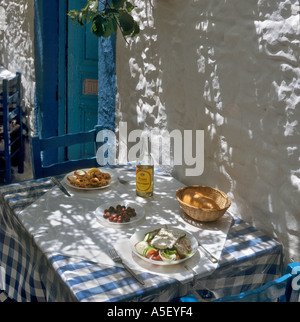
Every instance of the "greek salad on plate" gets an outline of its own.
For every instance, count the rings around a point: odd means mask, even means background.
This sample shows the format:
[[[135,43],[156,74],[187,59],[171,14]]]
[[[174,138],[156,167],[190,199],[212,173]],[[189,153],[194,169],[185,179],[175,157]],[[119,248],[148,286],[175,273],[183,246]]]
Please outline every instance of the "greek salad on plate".
[[[191,258],[196,253],[198,246],[197,241],[193,235],[187,232],[174,228],[157,227],[153,229],[144,229],[135,233],[130,239],[130,242],[133,253],[137,255],[140,258],[149,263],[157,265],[173,265],[178,264]]]

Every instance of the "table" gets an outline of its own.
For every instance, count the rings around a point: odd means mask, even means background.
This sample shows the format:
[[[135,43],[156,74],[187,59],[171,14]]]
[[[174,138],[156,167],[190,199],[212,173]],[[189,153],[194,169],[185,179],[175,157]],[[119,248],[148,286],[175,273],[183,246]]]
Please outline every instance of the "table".
[[[43,231],[29,232],[30,212],[25,210],[33,209],[49,195],[61,193],[48,177],[5,186],[0,189],[0,289],[0,300],[29,301],[93,301],[108,302],[141,301],[145,302],[160,301],[169,301],[173,298],[193,292],[200,301],[210,301],[217,297],[233,295],[260,285],[279,276],[282,272],[282,245],[276,241],[237,217],[233,216],[217,264],[209,268],[207,273],[195,274],[188,272],[181,280],[143,270],[139,275],[147,282],[145,286],[140,285],[119,265],[113,263],[105,264],[97,254],[97,244],[91,238],[90,247],[95,256],[89,256],[77,245],[62,243],[62,240],[76,241],[76,231],[72,234],[70,217],[64,216],[62,222],[52,222],[59,236],[55,242],[50,238],[45,224],[35,227],[43,227]],[[169,196],[174,203],[174,210],[170,215],[167,208],[161,211],[169,215],[171,222],[167,220],[168,225],[175,220],[193,229],[200,230],[192,224],[180,208],[175,198],[175,191],[169,191],[170,187],[179,187],[183,185],[173,178],[157,171],[155,191],[159,191],[153,199],[162,205]],[[81,229],[93,229],[91,233],[98,237],[105,234],[113,228],[97,226],[93,221],[92,214],[88,213],[84,220],[79,216],[75,217],[82,223],[88,218],[89,226]],[[116,182],[114,189],[121,195],[120,191],[133,197],[135,193],[135,184],[133,180],[128,186]],[[126,174],[129,178],[134,179],[134,168],[114,167],[118,174]],[[96,192],[96,195],[109,197],[113,190],[106,189]],[[151,216],[151,220],[157,220],[159,214],[156,207]],[[209,260],[201,253],[201,260],[209,267]],[[47,218],[47,213],[39,213],[36,219]],[[64,234],[74,235],[67,238]],[[146,214],[145,221],[149,220]],[[78,253],[74,252],[78,247]]]

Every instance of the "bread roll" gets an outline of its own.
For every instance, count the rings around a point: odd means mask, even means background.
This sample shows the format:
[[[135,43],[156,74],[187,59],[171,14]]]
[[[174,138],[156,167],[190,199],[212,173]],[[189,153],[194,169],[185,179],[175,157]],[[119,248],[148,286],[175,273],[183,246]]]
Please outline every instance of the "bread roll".
[[[186,189],[182,200],[183,202],[195,207],[199,208],[208,209],[215,209],[219,210],[220,208],[213,199],[206,196],[199,192],[197,192],[192,189]]]

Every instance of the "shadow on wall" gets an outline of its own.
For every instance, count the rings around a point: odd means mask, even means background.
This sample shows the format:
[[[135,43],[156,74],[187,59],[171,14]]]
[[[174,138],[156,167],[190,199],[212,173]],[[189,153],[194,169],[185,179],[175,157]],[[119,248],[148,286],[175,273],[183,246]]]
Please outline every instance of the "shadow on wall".
[[[132,40],[129,39],[130,45],[126,45],[123,38],[119,35],[117,38],[117,75],[118,93],[116,111],[116,123],[123,121],[128,123],[128,132],[135,129],[150,130],[154,128],[164,129],[166,126],[167,117],[165,111],[165,102],[162,101],[162,71],[160,61],[160,57],[158,54],[158,46],[156,30],[152,13],[153,8],[152,1],[135,1],[136,8],[133,10],[136,14],[136,19],[142,29],[140,34]],[[128,143],[129,148],[134,144]]]
[[[25,148],[25,172],[22,174],[17,173],[16,168],[13,168],[13,182],[18,182],[32,178],[29,141],[28,140],[28,135],[33,128],[34,100],[35,77],[34,64],[33,42],[34,28],[33,24],[34,12],[34,6],[33,1],[1,1],[0,6],[4,8],[4,13],[6,25],[3,31],[1,28],[1,20],[0,23],[0,64],[13,73],[20,71],[22,74],[22,94],[23,98],[22,103],[24,113],[23,118],[23,125],[25,140],[24,144]],[[0,177],[0,184],[5,183]]]
[[[142,26],[141,34],[122,53],[122,59],[130,64],[119,66],[118,83],[128,85],[129,94],[119,87],[118,118],[129,123],[131,128],[149,128],[189,130],[205,130],[205,152],[204,173],[199,177],[184,177],[184,167],[174,166],[173,175],[186,184],[202,184],[217,187],[229,194],[233,202],[232,211],[280,240],[286,249],[286,256],[296,260],[300,250],[298,236],[300,217],[299,123],[300,113],[298,106],[300,101],[299,38],[299,28],[294,28],[300,18],[292,15],[291,6],[295,1],[266,0],[257,2],[207,0],[190,2],[185,7],[180,0],[167,0],[159,2],[137,2],[136,12]]]
[[[157,27],[160,63],[163,68],[162,85],[169,128],[179,127],[205,130],[205,167],[203,175],[197,178],[180,177],[183,169],[175,169],[175,172],[185,184],[204,184],[217,187],[229,193],[234,202],[234,212],[280,240],[284,245],[291,258],[296,256],[299,243],[298,236],[300,218],[299,214],[300,202],[299,135],[300,131],[298,121],[300,116],[299,107],[300,98],[299,42],[299,29],[295,28],[295,22],[299,17],[292,16],[291,4],[285,1],[268,1],[258,3],[234,1],[214,1],[194,2],[192,9],[185,8],[177,1],[160,3],[153,12]]]
[[[33,20],[34,14],[33,1],[1,1],[0,6],[4,8],[4,15],[6,23],[4,30],[1,30],[1,20],[0,23],[0,64],[10,71],[14,73],[18,71],[22,73],[23,96],[24,104],[24,112],[25,110],[24,122],[29,132],[33,127],[33,117],[34,91],[35,81],[33,44],[34,32]]]

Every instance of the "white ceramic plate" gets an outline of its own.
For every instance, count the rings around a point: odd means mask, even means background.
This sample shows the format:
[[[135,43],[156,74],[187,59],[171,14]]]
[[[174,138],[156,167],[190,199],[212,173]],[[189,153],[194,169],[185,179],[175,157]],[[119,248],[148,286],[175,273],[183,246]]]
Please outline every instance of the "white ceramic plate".
[[[109,173],[111,176],[111,178],[108,185],[103,186],[99,187],[87,188],[77,187],[73,185],[68,181],[67,177],[74,174],[74,171],[71,172],[66,175],[63,180],[66,185],[75,189],[82,190],[94,190],[103,189],[108,187],[115,183],[117,179],[117,176],[114,171],[103,168],[99,168],[101,172],[105,173]],[[87,172],[90,168],[86,168],[88,169],[81,169]]]
[[[143,208],[136,203],[131,201],[114,200],[110,202],[103,204],[96,209],[95,213],[96,217],[101,223],[111,225],[109,226],[116,227],[123,227],[127,225],[135,223],[141,220],[145,216],[145,212]],[[109,208],[111,206],[116,207],[118,204],[123,205],[127,207],[129,206],[135,209],[136,213],[136,217],[131,217],[129,222],[117,223],[111,222],[107,219],[103,217],[104,211],[104,210]]]
[[[185,231],[172,227],[167,227],[171,230],[182,233],[185,233],[187,238],[191,241],[192,249],[193,254],[190,256],[180,260],[176,261],[169,262],[152,260],[145,257],[136,252],[134,245],[138,242],[142,241],[144,238],[146,233],[147,233],[159,228],[163,228],[163,226],[154,226],[156,227],[152,227],[135,232],[130,239],[130,245],[133,253],[140,258],[146,262],[150,264],[159,265],[163,266],[166,265],[176,265],[181,263],[193,257],[196,252],[198,248],[198,243],[195,237],[191,234]]]

